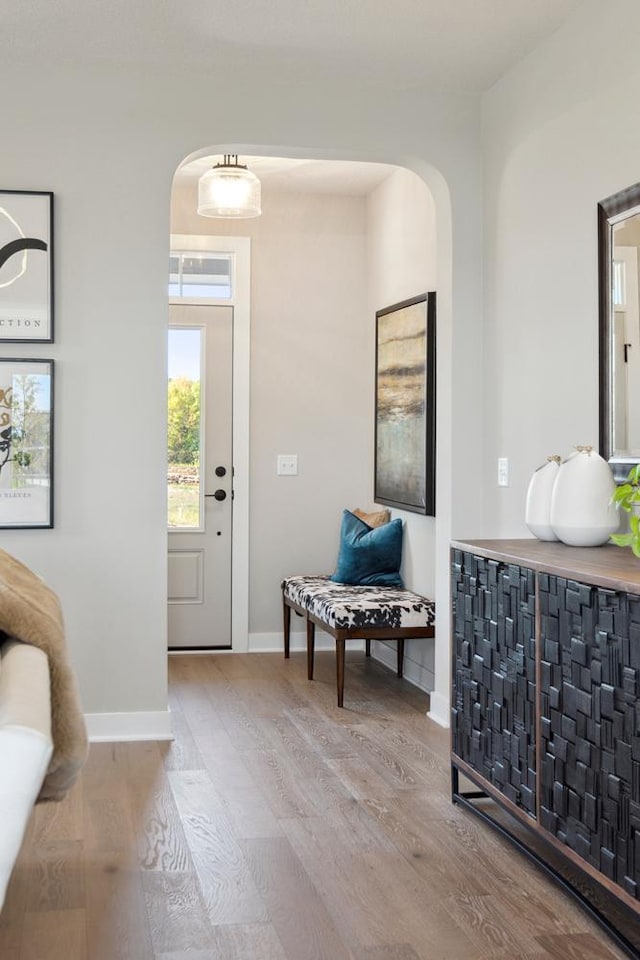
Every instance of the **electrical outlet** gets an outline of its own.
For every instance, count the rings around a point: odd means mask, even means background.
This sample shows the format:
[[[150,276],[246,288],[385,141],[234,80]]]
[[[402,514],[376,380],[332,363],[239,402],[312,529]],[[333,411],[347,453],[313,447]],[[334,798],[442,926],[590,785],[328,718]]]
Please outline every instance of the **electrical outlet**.
[[[506,487],[509,486],[509,462],[508,458],[498,458],[498,486]]]
[[[298,460],[297,455],[277,455],[277,476],[294,476],[298,474]]]

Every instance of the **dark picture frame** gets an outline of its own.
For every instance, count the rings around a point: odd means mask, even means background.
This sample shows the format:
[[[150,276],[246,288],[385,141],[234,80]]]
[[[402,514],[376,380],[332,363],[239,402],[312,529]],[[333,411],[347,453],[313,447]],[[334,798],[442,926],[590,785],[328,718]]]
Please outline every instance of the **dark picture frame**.
[[[622,343],[624,362],[616,361],[615,336],[616,328],[614,299],[613,294],[614,230],[626,220],[637,217],[640,206],[640,183],[636,183],[597,203],[598,242],[599,318],[599,451],[601,456],[608,461],[617,482],[623,481],[631,468],[640,462],[637,450],[628,449],[628,444],[621,448],[620,439],[616,437],[616,400],[619,396],[620,380],[626,381],[631,367],[627,367],[626,350],[631,344]],[[616,367],[619,373],[616,379]],[[628,339],[623,335],[622,341]],[[619,374],[626,369],[627,373]]]
[[[436,417],[436,293],[429,292],[376,311],[375,453],[374,499],[376,503],[435,517]]]
[[[0,342],[52,343],[54,339],[53,193],[49,191],[29,191],[2,190],[0,194]]]
[[[0,529],[53,528],[53,437],[54,415],[54,360],[0,358]]]

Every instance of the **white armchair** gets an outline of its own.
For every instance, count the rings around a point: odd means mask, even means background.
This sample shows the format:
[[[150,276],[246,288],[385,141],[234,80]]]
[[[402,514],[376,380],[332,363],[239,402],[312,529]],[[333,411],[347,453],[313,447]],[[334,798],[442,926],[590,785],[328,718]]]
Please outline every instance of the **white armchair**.
[[[0,911],[3,904],[7,885],[24,836],[26,826],[47,771],[53,748],[51,729],[50,683],[48,658],[44,652],[36,647],[11,640],[0,643]]]

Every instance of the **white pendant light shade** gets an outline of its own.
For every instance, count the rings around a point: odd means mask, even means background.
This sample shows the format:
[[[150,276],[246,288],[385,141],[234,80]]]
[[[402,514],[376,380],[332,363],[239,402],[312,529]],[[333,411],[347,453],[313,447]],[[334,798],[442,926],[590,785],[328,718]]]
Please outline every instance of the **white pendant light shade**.
[[[200,178],[198,188],[198,204],[197,213],[202,216],[228,218],[248,218],[261,216],[261,185],[259,179],[245,166],[238,164],[236,155],[224,155],[224,162],[215,166]]]

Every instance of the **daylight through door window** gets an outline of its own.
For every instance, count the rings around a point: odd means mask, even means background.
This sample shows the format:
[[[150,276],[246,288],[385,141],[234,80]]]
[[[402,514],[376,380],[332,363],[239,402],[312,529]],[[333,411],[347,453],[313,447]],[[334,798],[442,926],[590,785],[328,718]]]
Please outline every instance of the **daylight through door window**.
[[[231,300],[233,295],[232,282],[232,255],[223,253],[189,252],[171,251],[169,266],[169,297],[187,300]]]
[[[171,530],[184,529],[201,529],[202,499],[201,495],[203,454],[202,445],[202,385],[201,380],[202,332],[201,328],[171,327],[168,334],[168,525]]]

